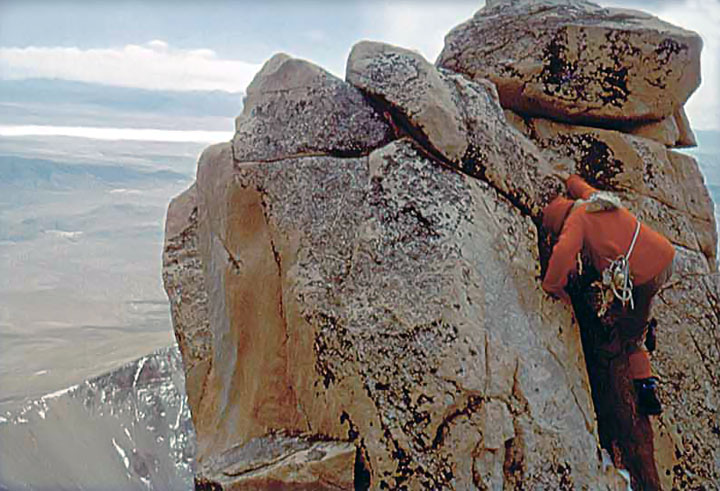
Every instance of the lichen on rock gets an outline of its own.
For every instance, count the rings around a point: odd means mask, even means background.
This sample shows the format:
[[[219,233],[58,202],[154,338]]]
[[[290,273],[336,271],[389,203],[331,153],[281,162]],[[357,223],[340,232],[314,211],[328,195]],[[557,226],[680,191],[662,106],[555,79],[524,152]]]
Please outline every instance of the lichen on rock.
[[[623,123],[661,120],[672,115],[700,84],[699,55],[703,42],[697,34],[681,29],[642,12],[625,9],[604,8],[583,0],[523,0],[490,3],[471,19],[453,29],[447,36],[444,48],[437,61],[438,66],[464,74],[473,79],[486,78],[496,83],[504,107],[523,113],[538,115],[542,114],[567,121],[581,123]]]
[[[383,118],[374,111],[358,90],[314,64],[282,54],[277,54],[266,62],[248,87],[242,114],[236,120],[236,131],[233,141],[234,158],[239,161],[270,161],[299,155],[332,153],[341,156],[363,155],[392,139],[392,129]]]

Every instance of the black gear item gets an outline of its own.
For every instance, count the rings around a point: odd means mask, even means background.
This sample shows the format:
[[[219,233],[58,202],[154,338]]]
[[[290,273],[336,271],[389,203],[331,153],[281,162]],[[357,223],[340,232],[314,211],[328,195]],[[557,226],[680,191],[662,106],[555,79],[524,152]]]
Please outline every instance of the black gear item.
[[[637,379],[633,381],[638,400],[638,408],[641,413],[647,415],[658,415],[662,413],[662,406],[656,394],[657,380],[655,377],[650,377],[643,379]]]
[[[654,352],[656,348],[656,344],[657,338],[656,340],[657,320],[653,317],[648,324],[648,327],[645,340],[645,345],[646,349],[650,352]]]

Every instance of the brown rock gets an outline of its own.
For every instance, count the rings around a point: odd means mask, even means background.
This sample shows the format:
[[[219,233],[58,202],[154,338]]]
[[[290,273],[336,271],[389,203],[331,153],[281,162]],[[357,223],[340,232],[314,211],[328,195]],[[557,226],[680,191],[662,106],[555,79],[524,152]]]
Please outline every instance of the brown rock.
[[[679,136],[675,146],[680,147],[693,147],[697,146],[697,141],[693,132],[691,126],[684,108],[681,108],[675,112],[674,117],[677,126],[679,130]]]
[[[627,132],[633,135],[657,141],[668,147],[675,147],[680,137],[680,132],[674,115],[657,122],[646,123],[638,126],[631,127]]]
[[[381,103],[388,105],[398,123],[438,159],[462,172],[489,182],[526,213],[538,217],[549,196],[558,193],[558,182],[550,176],[551,168],[534,144],[520,134],[506,121],[494,85],[486,80],[469,81],[460,75],[436,68],[415,52],[382,43],[364,41],[356,45],[351,52],[347,65],[347,80]]]
[[[231,488],[247,477],[244,470],[265,461],[252,450],[254,443],[275,434],[301,435],[304,442],[321,438],[341,449],[349,439],[364,457],[353,466],[366,469],[372,485],[466,488],[480,483],[525,482],[531,487],[559,487],[563,481],[585,486],[614,481],[617,475],[605,475],[597,458],[597,442],[579,337],[568,310],[548,298],[539,288],[537,240],[532,223],[485,183],[441,167],[426,158],[412,142],[401,140],[361,158],[306,157],[269,163],[233,165],[229,144],[209,148],[201,158],[197,182],[200,249],[203,259],[213,337],[212,350],[213,367],[197,408],[198,464],[200,478]],[[292,476],[336,472],[337,464],[320,460],[309,471],[294,467]]]
[[[456,27],[446,36],[444,48],[437,61],[437,65],[465,75],[471,79],[488,78],[497,85],[503,106],[524,114],[550,117],[585,124],[656,121],[669,117],[680,108],[700,83],[700,53],[702,42],[697,34],[681,29],[642,12],[602,7],[582,0],[510,0],[493,2],[476,13],[472,19]]]
[[[657,141],[669,147],[693,147],[697,145],[696,141],[684,108],[679,108],[673,115],[658,122],[653,122],[619,129],[628,133]]]
[[[701,252],[706,256],[709,265],[714,265],[716,260],[717,232],[712,201],[704,184],[703,177],[694,158],[665,148],[661,143],[615,131],[596,128],[570,125],[539,118],[523,118],[506,111],[514,125],[531,137],[539,146],[558,158],[571,158],[575,163],[575,170],[597,188],[621,192],[627,202],[628,207],[652,227],[666,235],[675,244]]]

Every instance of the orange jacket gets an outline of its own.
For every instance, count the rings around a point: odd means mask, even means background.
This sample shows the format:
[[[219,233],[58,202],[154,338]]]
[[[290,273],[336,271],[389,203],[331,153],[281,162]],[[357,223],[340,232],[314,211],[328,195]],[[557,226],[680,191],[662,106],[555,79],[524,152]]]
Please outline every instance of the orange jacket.
[[[576,256],[583,248],[587,251],[596,269],[601,272],[618,256],[626,254],[632,241],[637,221],[636,217],[625,208],[591,213],[586,212],[587,205],[580,205],[571,211],[565,220],[558,240],[553,250],[542,286],[544,290],[565,299],[569,298],[564,289],[568,281],[568,275],[576,270]],[[640,285],[649,281],[666,268],[674,258],[675,250],[668,240],[645,224],[641,224],[639,235],[629,261],[634,285]],[[580,176],[572,175],[567,180],[568,191],[573,198],[587,199],[597,190],[589,185]],[[548,206],[543,213],[563,213],[562,207],[554,207]],[[556,222],[563,218],[550,215],[545,217],[543,221]]]

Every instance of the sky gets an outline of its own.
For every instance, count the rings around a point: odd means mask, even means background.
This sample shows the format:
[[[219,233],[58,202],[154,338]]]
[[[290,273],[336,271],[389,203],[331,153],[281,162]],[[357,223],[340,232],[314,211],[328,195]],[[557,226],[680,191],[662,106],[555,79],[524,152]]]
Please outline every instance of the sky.
[[[212,0],[203,2],[179,1],[136,1],[0,0],[0,79],[53,78],[155,90],[216,90],[242,92],[265,60],[278,51],[313,61],[342,78],[347,56],[353,44],[362,39],[376,39],[417,50],[433,62],[442,48],[444,35],[454,26],[467,19],[483,5],[482,1],[457,0],[444,2],[427,0],[395,1],[266,0],[253,2]],[[628,1],[609,0],[599,2],[605,6],[620,6],[645,10],[667,21],[698,32],[704,39],[702,86],[685,106],[695,129],[720,129],[720,70],[717,63],[720,53],[720,0]]]

